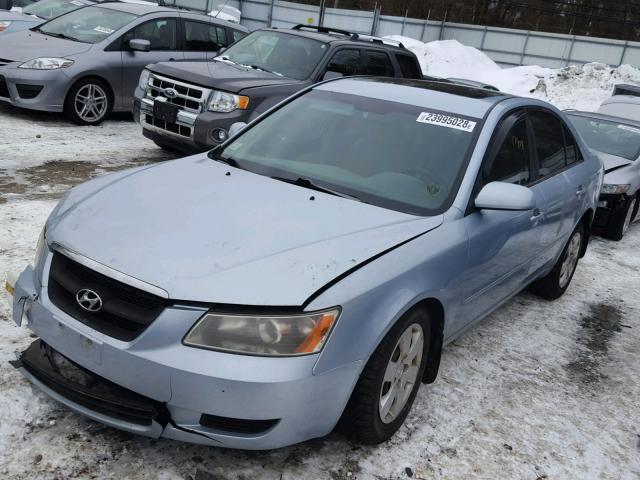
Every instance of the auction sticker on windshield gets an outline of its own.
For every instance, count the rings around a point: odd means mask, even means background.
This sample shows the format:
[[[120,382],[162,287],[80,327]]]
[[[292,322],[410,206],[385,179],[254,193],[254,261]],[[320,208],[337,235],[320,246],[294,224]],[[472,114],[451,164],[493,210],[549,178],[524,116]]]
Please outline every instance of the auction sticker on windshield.
[[[105,27],[100,26],[96,26],[94,29],[94,31],[96,31],[100,33],[109,34],[113,33],[115,30]]]
[[[477,122],[462,118],[434,112],[423,112],[417,118],[417,122],[441,126],[469,132],[473,132]]]

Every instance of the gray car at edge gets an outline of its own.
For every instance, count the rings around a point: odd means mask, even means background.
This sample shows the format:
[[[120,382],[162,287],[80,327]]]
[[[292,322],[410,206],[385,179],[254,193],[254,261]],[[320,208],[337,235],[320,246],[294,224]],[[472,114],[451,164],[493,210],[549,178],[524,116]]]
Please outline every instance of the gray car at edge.
[[[272,449],[328,434],[341,419],[362,443],[378,443],[390,438],[405,421],[420,384],[436,381],[442,348],[527,286],[546,299],[563,295],[585,250],[603,174],[601,165],[560,111],[544,102],[453,84],[419,80],[352,78],[321,83],[287,99],[211,152],[107,175],[73,188],[50,214],[39,240],[35,263],[6,285],[13,294],[13,318],[40,336],[13,364],[34,384],[70,408],[106,424],[140,434],[231,448]]]
[[[64,113],[74,122],[86,125],[100,124],[112,111],[130,111],[134,91],[142,71],[147,64],[162,61],[203,60],[247,33],[244,27],[207,16],[154,5],[123,3],[117,2],[83,7],[53,19],[31,30],[3,34],[0,46],[0,100],[21,108]]]

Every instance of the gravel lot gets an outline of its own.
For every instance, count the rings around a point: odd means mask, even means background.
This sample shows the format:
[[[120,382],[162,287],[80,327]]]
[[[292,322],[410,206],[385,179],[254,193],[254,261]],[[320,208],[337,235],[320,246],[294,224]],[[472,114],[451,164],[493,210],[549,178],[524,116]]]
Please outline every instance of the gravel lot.
[[[446,349],[437,383],[422,388],[405,426],[390,442],[376,447],[358,447],[338,432],[326,438],[271,452],[241,452],[152,440],[113,430],[73,413],[33,389],[7,362],[31,341],[29,331],[11,323],[7,302],[0,304],[0,479],[108,478],[121,479],[467,479],[640,479],[640,223],[635,223],[622,243],[594,239],[566,295],[552,304],[524,292]],[[87,178],[125,167],[168,159],[166,154],[141,137],[138,127],[125,116],[116,118],[99,127],[81,128],[69,124],[57,115],[25,113],[9,107],[0,107],[0,272],[19,269],[33,257],[37,235],[55,201],[69,187]]]

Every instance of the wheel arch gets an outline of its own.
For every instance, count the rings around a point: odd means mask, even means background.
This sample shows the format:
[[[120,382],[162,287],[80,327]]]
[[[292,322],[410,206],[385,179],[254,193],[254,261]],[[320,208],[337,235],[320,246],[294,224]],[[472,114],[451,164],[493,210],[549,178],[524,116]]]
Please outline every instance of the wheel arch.
[[[594,209],[589,208],[583,215],[578,223],[582,223],[584,227],[585,238],[581,248],[580,257],[581,259],[585,256],[591,235],[591,227],[594,217]]]
[[[432,327],[431,332],[429,346],[427,352],[426,366],[422,378],[422,383],[432,383],[436,380],[439,369],[443,345],[445,317],[445,312],[443,304],[437,299],[433,297],[429,297],[421,300],[412,306],[407,312],[417,309],[423,309],[427,314]]]

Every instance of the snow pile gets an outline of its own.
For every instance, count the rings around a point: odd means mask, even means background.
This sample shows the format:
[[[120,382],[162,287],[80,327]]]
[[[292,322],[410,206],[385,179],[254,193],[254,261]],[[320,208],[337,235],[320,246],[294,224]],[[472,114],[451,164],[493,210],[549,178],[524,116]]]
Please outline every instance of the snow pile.
[[[573,108],[584,110],[596,110],[602,101],[610,95],[614,85],[620,83],[640,84],[640,70],[629,65],[624,65],[614,68],[598,63],[554,69],[537,66],[522,66],[510,68],[502,68],[478,49],[464,45],[455,40],[437,41],[426,43],[406,37],[394,35],[386,38],[400,41],[417,56],[424,73],[432,76],[450,78],[465,78],[490,84],[505,92],[517,95],[536,97],[550,102],[562,109]]]

